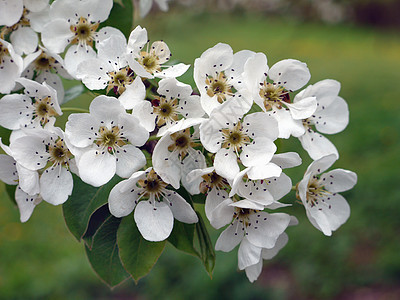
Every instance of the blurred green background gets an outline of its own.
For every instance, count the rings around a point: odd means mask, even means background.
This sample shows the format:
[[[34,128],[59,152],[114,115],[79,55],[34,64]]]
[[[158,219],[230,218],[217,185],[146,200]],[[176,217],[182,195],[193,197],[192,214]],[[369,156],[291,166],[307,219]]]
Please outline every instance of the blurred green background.
[[[213,279],[209,278],[198,260],[169,246],[149,275],[137,284],[130,280],[111,290],[97,278],[85,256],[84,247],[73,238],[64,224],[61,208],[44,203],[37,207],[31,219],[25,224],[20,224],[18,211],[5,194],[4,185],[0,185],[0,299],[7,299],[195,299],[400,299],[400,187],[399,183],[400,153],[400,35],[396,23],[381,24],[364,17],[345,18],[343,22],[328,23],[318,18],[312,18],[290,11],[256,13],[252,10],[244,12],[241,7],[226,12],[211,5],[194,12],[189,8],[174,7],[167,13],[152,13],[146,19],[135,22],[147,28],[151,41],[162,39],[169,45],[175,59],[191,64],[202,52],[220,42],[229,43],[235,52],[244,49],[266,53],[270,65],[282,59],[293,58],[306,62],[311,72],[311,84],[326,78],[336,79],[342,83],[341,96],[348,101],[350,112],[350,123],[344,132],[329,137],[339,150],[340,156],[334,167],[352,170],[358,174],[358,183],[354,189],[344,194],[352,209],[351,218],[331,237],[326,237],[308,222],[302,206],[296,203],[294,192],[281,201],[295,204],[288,212],[297,215],[300,225],[288,229],[289,243],[272,261],[266,262],[260,278],[253,284],[249,283],[244,273],[237,271],[237,249],[229,253],[218,253]],[[298,151],[303,159],[303,165],[287,172],[296,184],[311,161],[295,138],[283,142],[282,151]],[[192,83],[191,70],[179,79],[185,82]],[[352,15],[356,2],[365,6],[372,1],[354,1]],[[219,233],[212,230],[214,243]]]

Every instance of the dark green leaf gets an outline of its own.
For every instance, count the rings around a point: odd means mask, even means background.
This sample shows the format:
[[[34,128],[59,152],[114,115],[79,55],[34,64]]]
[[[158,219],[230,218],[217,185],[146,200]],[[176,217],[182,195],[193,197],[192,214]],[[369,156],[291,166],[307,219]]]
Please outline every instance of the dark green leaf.
[[[90,218],[95,211],[108,202],[108,197],[111,190],[121,179],[117,176],[116,176],[105,185],[97,188],[85,183],[77,176],[73,174],[74,186],[72,194],[69,198],[63,205],[63,212],[66,224],[69,229],[78,241],[80,241],[87,229]]]
[[[99,228],[93,238],[92,249],[90,249],[85,244],[85,248],[87,256],[91,265],[100,278],[106,282],[109,286],[114,287],[129,277],[129,275],[122,265],[119,256],[119,251],[117,243],[117,231],[121,221],[121,219],[109,216]]]
[[[88,226],[83,238],[87,246],[88,246],[91,250],[93,241],[93,237],[101,226],[111,215],[109,211],[108,205],[103,205],[98,209],[94,212],[90,218]]]
[[[168,239],[169,242],[178,249],[184,252],[195,256],[200,257],[198,252],[194,246],[194,236],[195,224],[186,224],[175,220],[173,230]]]
[[[208,233],[203,220],[201,216],[198,212],[196,212],[199,219],[199,221],[196,225],[196,231],[199,243],[200,249],[200,256],[203,263],[210,277],[212,277],[212,273],[215,265],[215,251]]]
[[[118,244],[120,251],[120,255],[122,263],[126,270],[131,274],[135,281],[137,281],[149,273],[163,251],[165,246],[166,241],[156,242],[150,242],[144,239],[140,233],[137,227],[132,214],[128,215],[129,216],[124,217],[118,230]]]
[[[115,27],[122,31],[125,36],[129,37],[133,24],[133,11],[132,0],[122,0],[122,5],[114,5],[108,18],[103,24],[102,22],[102,27],[109,26]]]
[[[4,144],[9,145],[9,139],[11,132],[12,131],[0,126],[0,135],[1,139]],[[2,151],[1,148],[0,151]]]

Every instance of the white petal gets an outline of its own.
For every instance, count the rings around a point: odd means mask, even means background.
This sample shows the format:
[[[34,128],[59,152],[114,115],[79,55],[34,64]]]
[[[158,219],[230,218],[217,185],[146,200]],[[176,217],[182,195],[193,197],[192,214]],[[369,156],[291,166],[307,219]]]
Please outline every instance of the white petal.
[[[157,115],[153,113],[153,107],[150,101],[143,101],[135,105],[132,111],[132,115],[133,115],[138,118],[140,123],[148,132],[152,132],[154,130],[156,123],[156,117]],[[125,94],[124,92],[123,95]]]
[[[155,73],[155,77],[164,78],[173,78],[182,76],[189,68],[191,66],[183,63],[179,63],[179,64],[174,65],[162,70],[163,71]]]
[[[33,171],[26,168],[17,163],[16,168],[18,173],[19,181],[19,185],[22,190],[26,193],[30,195],[40,194],[40,190],[39,175],[37,171]]]
[[[79,147],[87,147],[91,145],[94,141],[96,137],[95,133],[97,133],[99,129],[99,125],[96,119],[89,114],[85,113],[80,113],[78,114],[72,114],[68,117],[68,121],[66,125],[65,133],[72,145]]]
[[[142,80],[138,75],[136,78],[130,85],[126,86],[126,90],[122,93],[120,97],[118,98],[126,110],[127,109],[131,109],[138,104],[145,101],[146,94],[146,90]]]
[[[70,74],[75,77],[77,76],[77,69],[80,63],[84,62],[85,61],[96,57],[96,54],[92,47],[87,47],[75,45],[72,45],[67,51],[65,55],[64,61],[65,63],[65,67],[69,74]]]
[[[242,240],[244,236],[244,228],[242,223],[239,223],[236,219],[234,223],[229,224],[227,228],[221,233],[215,245],[215,249],[220,251],[229,252],[235,248]]]
[[[278,62],[271,67],[267,75],[276,83],[284,87],[288,90],[293,91],[297,90],[304,86],[309,80],[311,76],[308,68],[306,64],[297,60],[291,59],[286,59]]]
[[[238,266],[240,270],[242,270],[248,267],[256,264],[260,261],[262,248],[254,245],[249,242],[247,238],[244,238],[241,243],[238,252]]]
[[[91,90],[98,90],[106,88],[107,84],[110,79],[107,74],[108,68],[107,70],[108,65],[101,60],[96,58],[86,60],[80,63],[77,68],[76,73],[76,77],[82,80],[86,87]]]
[[[265,212],[259,212],[251,215],[250,218],[251,223],[247,228],[247,237],[250,242],[256,246],[264,248],[274,248],[277,238],[282,234],[289,224],[290,220],[290,216],[286,214],[282,213],[269,214]]]
[[[337,156],[334,154],[330,154],[312,162],[307,169],[306,173],[304,174],[313,174],[311,175],[323,173],[326,170],[333,165],[333,163],[337,160]]]
[[[233,150],[222,148],[216,153],[214,163],[215,170],[217,174],[229,180],[233,180],[236,175],[240,172],[239,166],[237,162],[237,157]]]
[[[265,180],[265,182],[267,185],[266,187],[271,194],[274,200],[276,201],[280,199],[286,195],[291,191],[292,186],[292,182],[290,178],[286,174],[282,173],[279,177],[270,178]]]
[[[244,147],[240,155],[240,159],[245,167],[255,166],[266,165],[272,158],[277,149],[273,141],[268,138],[259,137],[249,144]]]
[[[278,136],[278,123],[276,119],[268,114],[261,112],[258,112],[247,115],[244,119],[243,122],[243,128],[251,139],[256,139],[260,137],[270,138],[268,139],[275,140]]]
[[[256,53],[255,55],[247,60],[244,66],[244,71],[243,78],[249,91],[257,98],[259,97],[260,84],[264,81],[265,76],[264,74],[268,72],[269,69],[267,63],[267,58],[264,53]]]
[[[123,137],[127,139],[130,143],[136,146],[141,146],[145,144],[149,137],[149,132],[143,127],[139,124],[139,120],[133,115],[125,113],[121,113],[119,116],[118,123],[120,127],[121,134],[123,134]]]
[[[95,97],[89,106],[90,114],[100,122],[102,121],[103,126],[111,127],[111,122],[116,122],[120,115],[126,115],[125,110],[120,102],[115,97],[111,97],[103,95]]]
[[[304,134],[305,133],[305,129],[303,125],[302,120],[294,120],[289,110],[281,109],[273,112],[272,114],[278,122],[279,132],[279,138],[283,138],[287,139],[292,135],[296,137],[298,137]]]
[[[28,221],[32,214],[34,209],[35,208],[39,201],[37,200],[38,196],[39,195],[29,195],[23,191],[18,187],[17,188],[15,194],[15,199],[17,203],[19,209],[20,215],[20,222],[24,222]]]
[[[9,185],[16,185],[18,182],[18,175],[16,167],[16,163],[14,159],[10,156],[8,155],[0,154],[0,180],[4,182]]]
[[[278,177],[282,173],[282,169],[280,167],[273,163],[266,163],[268,164],[249,167],[248,170],[247,174],[249,178],[249,179],[256,180],[260,180],[272,177]]]
[[[192,149],[192,151],[189,151],[189,155],[184,159],[181,171],[181,180],[182,184],[187,191],[192,195],[200,193],[199,186],[202,181],[201,177],[196,180],[188,181],[188,174],[192,171],[196,169],[202,169],[207,166],[205,158],[201,151]]]
[[[345,129],[348,124],[349,120],[349,111],[348,106],[345,100],[340,97],[335,97],[334,101],[329,104],[325,104],[324,101],[319,101],[319,105],[317,110],[314,114],[313,119],[317,130],[323,133],[332,134],[338,133]]]
[[[316,111],[317,107],[317,102],[316,98],[312,97],[308,97],[294,103],[286,103],[286,105],[289,109],[292,116],[295,120],[305,119],[309,117]]]
[[[335,146],[324,136],[309,129],[305,134],[299,137],[302,146],[307,152],[313,160],[317,160],[323,157],[328,155],[333,154],[338,158],[339,154]]]
[[[170,234],[172,230],[174,217],[168,205],[162,202],[156,202],[155,205],[149,201],[141,201],[137,206],[134,213],[134,218],[138,228],[144,239],[151,241],[161,241],[166,239]]]
[[[287,244],[288,240],[288,236],[286,233],[282,233],[277,240],[275,245],[273,248],[269,249],[266,248],[262,249],[262,258],[265,259],[271,259],[276,256],[283,247]]]
[[[22,71],[22,58],[18,56],[10,57],[11,56],[6,56],[2,58],[2,64],[0,70],[0,83],[1,81],[0,89],[0,93],[5,94],[7,94],[11,92],[15,85],[15,81],[20,75]]]
[[[24,0],[24,4],[26,8],[30,11],[36,12],[40,11],[44,9],[48,6],[49,1],[47,0]]]
[[[0,99],[0,125],[8,129],[15,130],[20,129],[20,127],[26,124],[30,124],[32,119],[32,114],[34,110],[31,99],[28,96],[19,94],[10,94],[12,95],[7,95]]]
[[[174,191],[172,191],[168,190],[164,197],[168,200],[169,204],[169,208],[170,208],[175,219],[179,220],[178,221],[190,224],[198,222],[198,218],[195,212],[188,202],[181,196]]]
[[[26,136],[19,138],[11,143],[10,148],[16,161],[26,168],[33,170],[38,170],[42,168],[46,165],[48,161],[49,155],[46,151],[45,145],[40,137],[32,136]]]
[[[126,39],[124,34],[118,29],[110,26],[107,26],[103,27],[97,32],[96,37],[96,45],[101,42],[111,37],[112,36],[117,36],[123,39]]]
[[[23,11],[23,1],[21,0],[10,0],[8,1],[1,1],[0,4],[0,26],[2,25],[9,26],[9,27],[13,25],[19,21],[22,15]]]
[[[132,145],[128,144],[128,145],[123,146],[117,151],[115,155],[117,159],[116,160],[116,174],[121,177],[126,178],[130,177],[133,173],[137,171],[141,168],[146,165],[146,159],[144,155],[141,150]]]
[[[298,153],[294,152],[289,152],[285,153],[275,154],[271,160],[271,163],[273,163],[277,165],[282,169],[295,167],[300,165],[302,162],[301,158]]]
[[[47,202],[54,205],[58,205],[64,203],[72,193],[73,185],[73,179],[71,173],[65,168],[60,166],[48,168],[40,177],[40,193],[43,199]]]
[[[92,149],[87,151],[79,158],[78,167],[80,176],[83,181],[96,187],[100,186],[108,182],[115,175],[116,169],[116,158],[112,155],[107,152],[102,153],[96,149]]]
[[[321,176],[320,180],[324,185],[326,190],[332,193],[343,192],[353,188],[357,181],[357,177],[356,173],[346,170],[340,169],[336,169],[322,175]]]
[[[108,198],[108,206],[111,214],[116,217],[119,218],[129,215],[135,207],[137,203],[137,201],[140,196],[141,189],[136,186],[137,179],[127,179],[129,180],[124,180],[115,185],[111,191]]]
[[[219,190],[215,188],[214,188],[207,194],[205,202],[205,208],[204,206],[206,216],[210,221],[212,217],[212,213],[216,207],[220,204],[225,200],[228,199],[228,195],[226,191],[224,190]],[[232,220],[232,216],[231,214],[231,218]],[[223,224],[226,225],[227,223]]]
[[[178,156],[179,153],[177,151],[173,152],[169,152],[168,148],[173,142],[169,135],[164,135],[159,141],[156,145],[154,149],[152,159],[153,167],[157,174],[161,177],[163,181],[172,185],[176,189],[180,188],[181,170],[181,162]]]
[[[261,258],[258,263],[253,265],[246,268],[245,269],[246,275],[251,283],[257,280],[257,279],[261,273],[263,265],[263,261]]]
[[[22,55],[23,53],[28,54],[33,53],[36,49],[38,45],[38,35],[29,27],[21,27],[11,33],[10,37],[11,43],[12,43],[17,54]]]
[[[60,53],[64,52],[65,47],[69,44],[73,36],[73,32],[70,29],[70,24],[64,19],[55,19],[43,27],[41,38],[44,45],[50,51],[56,53]]]
[[[234,202],[229,198],[227,198],[215,207],[212,211],[209,219],[210,223],[214,228],[218,229],[232,222],[233,217],[235,209],[233,206],[229,206]]]

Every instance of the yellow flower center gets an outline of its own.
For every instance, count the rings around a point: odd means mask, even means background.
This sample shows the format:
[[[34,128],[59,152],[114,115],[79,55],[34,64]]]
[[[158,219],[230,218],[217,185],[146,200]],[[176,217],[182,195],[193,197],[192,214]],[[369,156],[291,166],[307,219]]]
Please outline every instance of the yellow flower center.
[[[171,134],[171,136],[170,136],[173,141],[173,143],[168,146],[168,150],[172,152],[177,151],[179,152],[179,156],[182,161],[185,158],[188,153],[188,149],[191,148],[198,146],[193,140],[193,136],[190,133],[190,129],[185,129],[185,130]]]
[[[167,99],[163,97],[155,97],[156,101],[152,102],[158,104],[153,106],[153,112],[156,114],[157,118],[157,126],[161,127],[163,125],[167,123],[172,123],[178,120],[178,113],[177,109],[178,105],[178,99]]]
[[[140,58],[139,56],[138,61],[145,69],[145,70],[151,74],[162,71],[161,70],[161,65],[160,65],[158,56],[151,52],[149,53],[145,51],[142,51],[140,54]]]
[[[75,44],[93,46],[93,42],[95,38],[95,33],[100,23],[99,22],[93,23],[88,22],[87,18],[80,17],[78,22],[74,25],[70,25],[70,30],[74,33],[74,37],[71,41],[70,44]]]
[[[35,98],[33,104],[35,108],[33,116],[33,118],[40,118],[40,124],[43,126],[48,123],[50,118],[58,116],[58,114],[53,107],[53,103],[51,101],[51,97],[46,97],[41,99]]]
[[[110,79],[108,82],[107,91],[106,90],[107,94],[112,88],[114,90],[115,94],[121,94],[126,90],[126,86],[132,83],[133,81],[133,72],[129,67],[125,67],[116,72],[112,71],[107,73],[109,75]]]
[[[210,98],[211,97],[217,96],[217,100],[219,103],[223,103],[226,99],[228,96],[232,96],[232,85],[229,84],[227,78],[224,73],[225,72],[218,72],[215,77],[209,76],[206,79],[206,88],[207,94]]]
[[[166,190],[167,183],[164,182],[153,169],[147,174],[146,179],[142,179],[138,180],[138,185],[142,188],[141,197],[152,198],[158,199],[162,197]]]
[[[122,146],[127,144],[127,139],[123,137],[123,133],[120,132],[120,128],[117,126],[112,126],[111,130],[104,126],[103,126],[99,128],[99,136],[95,143],[103,149],[105,149],[111,154],[119,150],[117,149]]]
[[[272,108],[281,109],[282,109],[282,102],[290,102],[289,96],[287,91],[281,86],[269,83],[268,84],[265,80],[264,82],[261,86],[259,93],[259,94],[263,100],[264,106],[267,111],[271,110]]]
[[[244,146],[250,142],[250,138],[243,132],[243,130],[241,122],[239,122],[231,129],[222,129],[222,133],[224,142],[223,141],[222,147],[228,149],[232,148],[236,151],[234,152],[239,152],[242,148]]]
[[[66,146],[63,140],[64,139],[58,139],[55,144],[49,146],[50,161],[54,164],[63,165],[67,165],[69,160],[71,159],[72,155]]]

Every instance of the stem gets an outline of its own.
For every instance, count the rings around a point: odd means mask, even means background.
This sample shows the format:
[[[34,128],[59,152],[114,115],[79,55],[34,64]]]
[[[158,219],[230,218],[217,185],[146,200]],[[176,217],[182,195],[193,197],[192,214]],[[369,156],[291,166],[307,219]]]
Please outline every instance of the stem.
[[[158,140],[162,137],[155,136],[157,135],[153,135],[149,137],[148,141]]]
[[[88,113],[90,112],[86,109],[73,107],[61,107],[61,110],[64,112],[75,112]]]

